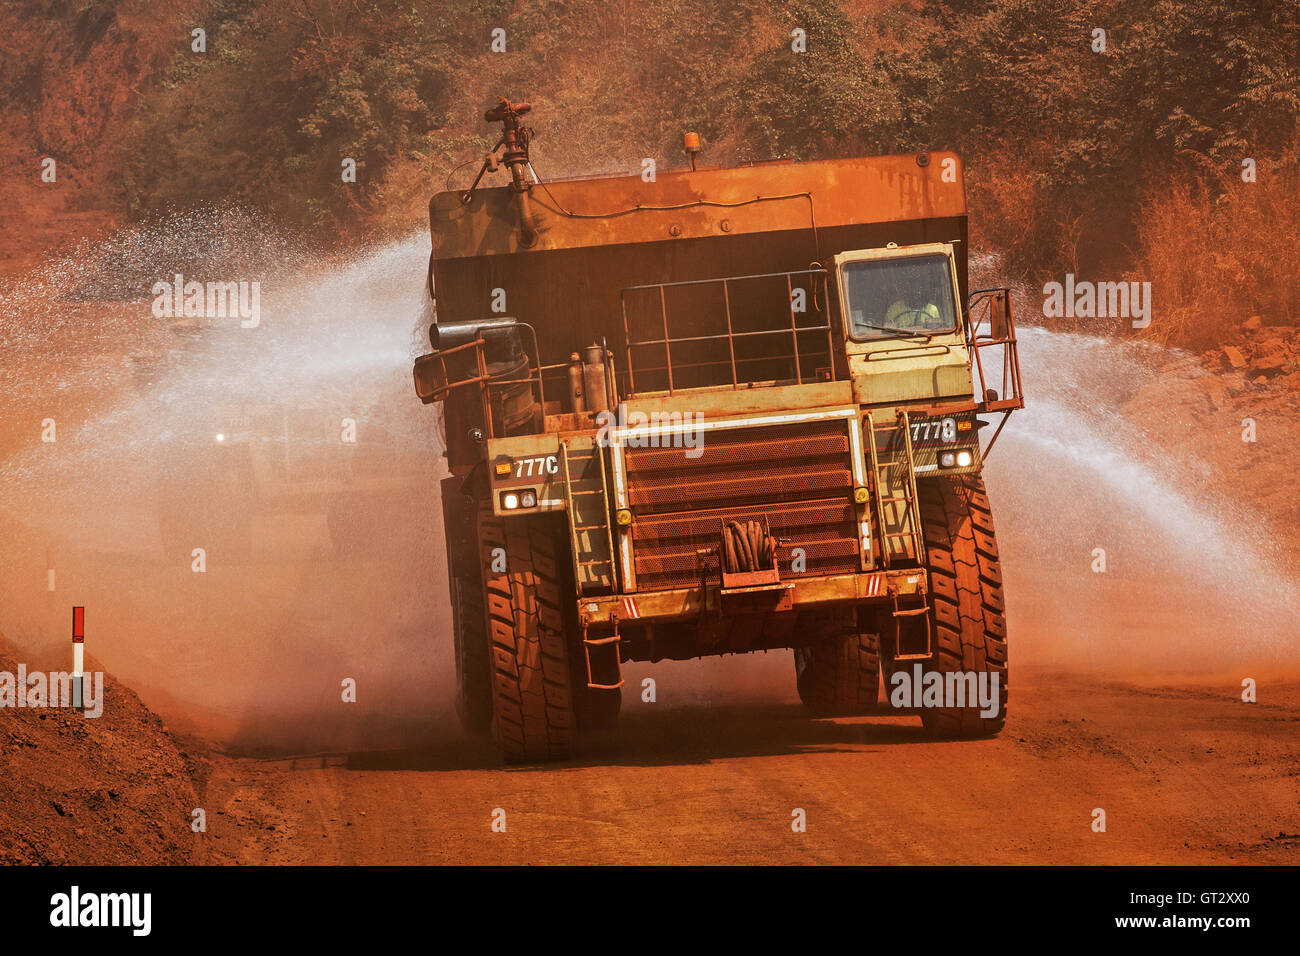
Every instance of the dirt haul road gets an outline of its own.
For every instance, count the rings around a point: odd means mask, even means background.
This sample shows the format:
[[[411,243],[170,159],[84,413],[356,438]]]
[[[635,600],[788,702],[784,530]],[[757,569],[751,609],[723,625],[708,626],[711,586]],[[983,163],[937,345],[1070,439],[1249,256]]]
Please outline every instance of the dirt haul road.
[[[671,707],[633,702],[619,732],[590,742],[575,762],[560,766],[499,769],[488,749],[462,743],[405,751],[324,755],[274,760],[215,758],[203,795],[212,823],[208,848],[214,863],[877,863],[884,864],[1085,863],[1300,863],[1297,798],[1300,685],[1270,686],[1267,703],[1242,704],[1232,686],[1140,687],[1039,669],[1016,675],[1016,714],[1000,739],[972,743],[931,742],[911,717],[808,722],[795,703]],[[792,830],[796,809],[806,811],[806,833]],[[1105,810],[1106,832],[1093,832],[1094,811]],[[505,833],[492,825],[504,812]]]

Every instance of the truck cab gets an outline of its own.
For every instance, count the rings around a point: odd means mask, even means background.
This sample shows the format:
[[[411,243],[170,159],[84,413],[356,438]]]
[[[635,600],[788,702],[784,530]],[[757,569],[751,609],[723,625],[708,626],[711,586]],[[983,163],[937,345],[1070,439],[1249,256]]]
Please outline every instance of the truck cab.
[[[846,356],[856,398],[862,405],[885,404],[923,400],[954,400],[973,394],[971,364],[963,324],[953,243],[928,243],[902,248],[895,245],[881,249],[852,250],[835,255],[836,285],[841,309]]]

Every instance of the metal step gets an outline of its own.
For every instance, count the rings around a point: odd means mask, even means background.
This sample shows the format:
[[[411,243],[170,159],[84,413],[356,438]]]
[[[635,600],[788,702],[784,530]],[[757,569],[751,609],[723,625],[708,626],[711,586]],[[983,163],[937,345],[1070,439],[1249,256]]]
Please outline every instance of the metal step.
[[[592,689],[615,690],[623,686],[624,680],[621,669],[621,655],[619,649],[621,639],[618,630],[616,618],[614,634],[601,638],[589,638],[584,627],[582,640],[587,670],[587,687]],[[593,650],[599,653],[613,653],[614,666],[618,678],[616,683],[598,683],[594,680],[592,662]]]

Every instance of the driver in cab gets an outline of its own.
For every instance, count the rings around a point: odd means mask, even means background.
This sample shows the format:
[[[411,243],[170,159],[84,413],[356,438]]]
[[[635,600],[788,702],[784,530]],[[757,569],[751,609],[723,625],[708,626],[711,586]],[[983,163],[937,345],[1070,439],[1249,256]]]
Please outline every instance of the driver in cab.
[[[911,305],[901,297],[893,303],[887,311],[882,324],[887,329],[936,331],[943,329],[945,325],[937,304],[931,302],[921,307]]]

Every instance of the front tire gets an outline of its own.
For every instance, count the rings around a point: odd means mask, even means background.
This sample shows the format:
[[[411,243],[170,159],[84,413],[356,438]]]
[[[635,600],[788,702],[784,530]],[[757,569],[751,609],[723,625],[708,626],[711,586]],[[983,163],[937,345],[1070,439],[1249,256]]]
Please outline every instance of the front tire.
[[[966,738],[998,734],[1004,726],[1007,709],[1007,634],[999,555],[988,500],[982,479],[975,474],[916,482],[930,574],[931,600],[932,655],[924,665],[925,672],[989,675],[987,681],[998,680],[998,706],[995,716],[982,716],[981,706],[922,707],[921,715],[924,726],[933,736]]]
[[[507,763],[565,759],[571,751],[574,729],[573,696],[554,524],[545,517],[522,517],[505,520],[493,516],[490,503],[480,505],[478,526],[491,668],[494,734]]]

